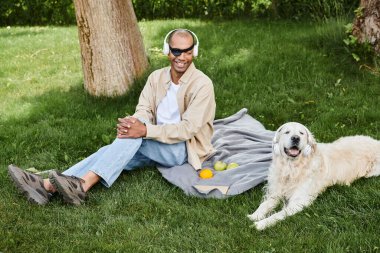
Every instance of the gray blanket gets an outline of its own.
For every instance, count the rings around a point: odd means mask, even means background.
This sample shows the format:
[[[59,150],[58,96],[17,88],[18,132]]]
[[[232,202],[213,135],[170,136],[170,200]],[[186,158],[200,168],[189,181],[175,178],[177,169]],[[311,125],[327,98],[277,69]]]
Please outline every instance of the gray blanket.
[[[169,168],[162,167],[158,167],[158,169],[166,180],[182,189],[188,195],[209,198],[224,198],[239,194],[252,188],[266,180],[270,163],[272,158],[272,140],[274,132],[266,129],[261,123],[247,114],[247,109],[244,108],[233,115],[223,119],[215,120],[214,125],[215,131],[212,140],[216,153],[201,165],[204,169],[206,167],[213,168],[214,163],[219,160],[229,163],[234,162],[238,163],[239,167],[233,169],[222,171],[214,171],[214,177],[209,179],[203,179],[199,178],[198,173],[191,165],[186,164]]]

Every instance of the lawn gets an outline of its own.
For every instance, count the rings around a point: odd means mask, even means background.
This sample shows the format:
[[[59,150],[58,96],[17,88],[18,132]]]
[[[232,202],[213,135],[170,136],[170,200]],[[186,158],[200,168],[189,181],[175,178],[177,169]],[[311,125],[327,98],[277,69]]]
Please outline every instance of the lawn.
[[[90,193],[90,199],[85,205],[78,207],[66,206],[59,197],[44,207],[29,204],[19,195],[7,176],[7,165],[13,163],[25,168],[34,167],[39,170],[55,169],[63,170],[109,143],[115,136],[116,119],[134,111],[138,96],[150,71],[169,64],[161,52],[163,38],[168,31],[177,27],[185,27],[194,31],[200,39],[200,55],[195,62],[197,67],[206,73],[214,82],[217,104],[216,118],[222,118],[232,114],[244,107],[268,129],[275,130],[286,121],[298,121],[308,126],[319,142],[329,142],[346,135],[364,134],[380,139],[380,77],[356,65],[343,46],[345,20],[318,23],[279,21],[234,21],[212,22],[190,20],[148,21],[139,23],[150,62],[150,68],[144,76],[137,81],[128,94],[118,98],[94,98],[84,92],[79,46],[76,27],[20,27],[0,28],[0,182],[0,252],[380,252],[380,178],[360,179],[350,186],[335,186],[330,188],[316,200],[314,204],[300,213],[262,232],[256,231],[246,216],[259,206],[262,195],[262,185],[237,196],[222,200],[188,197],[179,189],[165,181],[154,168],[144,168],[123,174],[110,190],[98,184]]]

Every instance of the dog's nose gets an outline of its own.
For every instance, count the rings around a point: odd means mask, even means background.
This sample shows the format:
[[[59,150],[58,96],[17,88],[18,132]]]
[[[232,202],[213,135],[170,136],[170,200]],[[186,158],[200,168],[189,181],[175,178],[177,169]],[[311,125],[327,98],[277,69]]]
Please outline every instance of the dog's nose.
[[[294,135],[291,137],[291,141],[296,144],[298,144],[300,140],[300,137],[296,135]]]

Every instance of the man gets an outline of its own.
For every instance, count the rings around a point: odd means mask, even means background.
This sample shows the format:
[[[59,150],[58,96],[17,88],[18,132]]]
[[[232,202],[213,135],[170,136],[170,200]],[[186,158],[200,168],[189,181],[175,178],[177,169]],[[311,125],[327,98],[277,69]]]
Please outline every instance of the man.
[[[79,205],[85,201],[87,191],[99,181],[109,188],[123,171],[150,165],[158,165],[169,167],[180,165],[187,162],[197,170],[201,168],[201,163],[214,152],[211,142],[216,105],[212,81],[203,73],[195,68],[192,57],[198,53],[198,40],[193,32],[183,29],[178,29],[169,32],[164,41],[164,53],[168,54],[170,66],[153,72],[148,78],[147,82],[140,96],[134,116],[119,119],[117,127],[117,137],[113,143],[100,149],[95,153],[80,162],[62,173],[55,171],[50,173],[48,179],[43,179],[37,175],[26,172],[13,165],[8,166],[9,173],[16,186],[27,198],[30,202],[42,205],[48,203],[52,193],[57,192],[62,195],[65,202],[75,205]],[[197,39],[195,44],[194,37]]]

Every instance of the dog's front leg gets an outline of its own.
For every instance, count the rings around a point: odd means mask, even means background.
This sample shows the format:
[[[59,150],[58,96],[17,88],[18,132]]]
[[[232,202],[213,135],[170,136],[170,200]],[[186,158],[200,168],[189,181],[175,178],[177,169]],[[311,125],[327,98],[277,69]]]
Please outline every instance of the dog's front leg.
[[[316,197],[312,195],[305,195],[305,193],[301,193],[295,195],[290,198],[288,204],[280,211],[266,218],[259,221],[255,222],[255,227],[259,230],[263,230],[267,228],[268,227],[273,225],[279,221],[283,220],[287,217],[295,214],[301,211],[305,207],[310,205]]]
[[[270,197],[268,198],[262,202],[256,211],[250,215],[247,215],[248,218],[253,221],[258,221],[264,219],[266,215],[276,207],[279,201],[279,199],[278,198]]]

